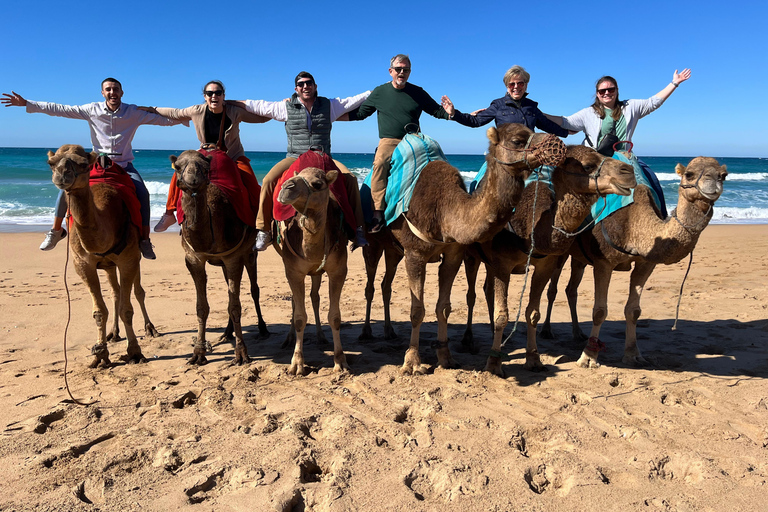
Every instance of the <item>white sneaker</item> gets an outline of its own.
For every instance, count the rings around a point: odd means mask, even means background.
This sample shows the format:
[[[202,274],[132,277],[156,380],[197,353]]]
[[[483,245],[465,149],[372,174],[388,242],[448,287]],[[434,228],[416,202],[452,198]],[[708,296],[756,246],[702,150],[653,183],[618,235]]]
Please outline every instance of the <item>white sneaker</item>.
[[[47,251],[53,249],[57,244],[62,239],[66,238],[67,232],[63,228],[57,231],[52,228],[46,235],[44,240],[40,246],[40,250]]]
[[[256,251],[263,251],[267,249],[272,243],[272,237],[270,231],[259,231],[257,234],[257,238],[253,250]]]
[[[154,232],[163,232],[176,223],[176,218],[173,212],[166,211],[162,216],[154,228]]]
[[[150,260],[155,260],[156,256],[154,252],[153,247],[149,239],[144,239],[139,241],[139,247],[143,257]]]

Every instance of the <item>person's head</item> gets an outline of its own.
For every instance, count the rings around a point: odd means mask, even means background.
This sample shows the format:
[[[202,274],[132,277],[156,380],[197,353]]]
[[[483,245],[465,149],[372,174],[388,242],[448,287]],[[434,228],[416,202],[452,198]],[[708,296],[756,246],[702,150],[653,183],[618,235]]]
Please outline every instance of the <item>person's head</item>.
[[[593,107],[595,111],[601,119],[605,117],[605,108],[613,109],[612,116],[617,121],[621,115],[621,109],[614,108],[618,105],[620,105],[618,85],[615,78],[606,75],[597,80],[596,85],[596,98]]]
[[[220,80],[212,80],[204,85],[203,90],[204,99],[209,109],[210,110],[215,113],[219,113],[223,111],[225,103],[225,86]]]
[[[301,71],[295,78],[295,90],[299,98],[300,99],[305,101],[312,100],[317,97],[317,85],[313,76],[309,72]]]
[[[527,91],[527,85],[530,80],[530,74],[522,67],[518,65],[515,65],[506,72],[503,78],[504,84],[510,96],[515,100],[519,100],[523,98]]]
[[[404,88],[408,80],[411,70],[411,63],[409,57],[403,54],[397,54],[391,59],[390,63],[389,72],[392,78],[392,83],[395,88],[400,89]]]
[[[101,84],[101,95],[105,98],[107,106],[110,110],[114,111],[118,110],[121,104],[121,99],[123,95],[122,85],[117,79],[109,77],[103,80]]]

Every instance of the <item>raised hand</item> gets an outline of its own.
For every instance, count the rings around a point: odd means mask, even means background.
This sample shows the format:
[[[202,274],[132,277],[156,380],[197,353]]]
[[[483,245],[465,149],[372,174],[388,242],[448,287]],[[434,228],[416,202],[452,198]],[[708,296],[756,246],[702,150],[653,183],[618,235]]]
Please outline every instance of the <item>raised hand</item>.
[[[451,116],[455,114],[455,108],[452,102],[448,97],[444,95],[444,96],[441,97],[441,102],[442,106],[447,113]]]
[[[26,107],[27,101],[20,95],[12,91],[12,94],[3,93],[4,98],[0,98],[0,102],[1,102],[7,107],[13,106],[17,106]]]
[[[672,83],[679,84],[689,79],[691,75],[691,69],[687,68],[680,73],[676,69],[673,75]]]

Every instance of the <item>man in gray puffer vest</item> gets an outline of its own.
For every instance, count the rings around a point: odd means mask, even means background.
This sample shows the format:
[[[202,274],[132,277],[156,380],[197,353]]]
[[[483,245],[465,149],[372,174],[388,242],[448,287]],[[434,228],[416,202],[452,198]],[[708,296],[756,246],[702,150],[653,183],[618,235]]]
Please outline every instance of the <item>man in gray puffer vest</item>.
[[[302,71],[295,78],[295,92],[289,100],[274,102],[260,100],[248,100],[238,103],[250,112],[279,121],[284,121],[287,135],[288,148],[286,157],[275,165],[264,178],[261,191],[259,210],[256,218],[257,238],[254,250],[263,251],[272,243],[271,230],[274,187],[281,176],[299,156],[314,146],[320,146],[326,154],[331,155],[331,130],[333,121],[348,120],[347,113],[357,107],[370,95],[370,90],[355,96],[342,99],[321,97],[317,93],[317,86],[311,73]],[[368,245],[365,237],[364,220],[360,199],[357,179],[340,161],[333,161],[343,173],[349,201],[355,213],[355,223],[357,227],[355,245],[360,246]]]

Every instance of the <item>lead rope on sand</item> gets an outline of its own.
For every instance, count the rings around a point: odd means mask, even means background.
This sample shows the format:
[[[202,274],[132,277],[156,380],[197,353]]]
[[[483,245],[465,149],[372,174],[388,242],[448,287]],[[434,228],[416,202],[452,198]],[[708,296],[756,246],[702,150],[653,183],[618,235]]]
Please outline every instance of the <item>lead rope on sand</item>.
[[[504,347],[515,332],[516,332],[519,321],[520,314],[522,309],[522,304],[526,288],[530,267],[531,258],[534,251],[534,233],[536,214],[536,209],[539,186],[538,186],[541,179],[541,174],[537,168],[534,172],[536,173],[536,178],[534,195],[532,219],[530,239],[531,241],[531,246],[528,253],[524,278],[524,281],[519,300],[517,313],[514,325],[512,330],[506,339],[502,342],[501,347]]]
[[[66,293],[68,310],[63,342],[64,350],[64,378],[66,390],[71,400],[76,404],[82,406],[88,406],[97,402],[84,403],[76,399],[72,394],[68,383],[67,372],[68,368],[67,345],[67,335],[71,317],[71,301],[67,281],[67,271],[70,254],[70,245],[68,239],[66,243],[67,247],[66,260],[64,270],[64,285]],[[67,224],[70,217],[68,213],[65,219],[65,224]],[[72,234],[70,228],[70,238]]]
[[[693,251],[691,251],[689,261],[688,267],[684,276],[683,280],[681,284],[676,310],[675,321],[671,329],[673,331],[677,329],[677,323],[679,315],[679,310],[681,302],[683,290],[684,285],[687,278],[692,265]]]

